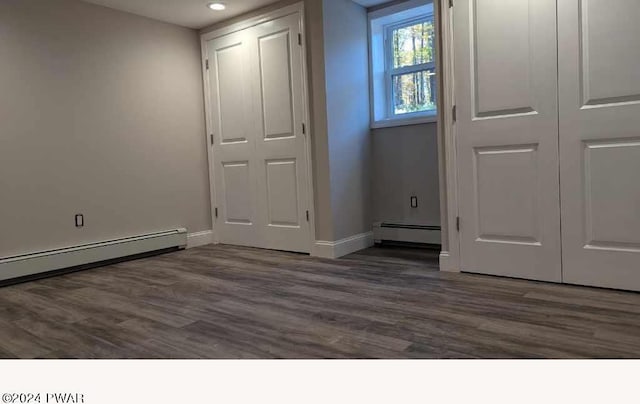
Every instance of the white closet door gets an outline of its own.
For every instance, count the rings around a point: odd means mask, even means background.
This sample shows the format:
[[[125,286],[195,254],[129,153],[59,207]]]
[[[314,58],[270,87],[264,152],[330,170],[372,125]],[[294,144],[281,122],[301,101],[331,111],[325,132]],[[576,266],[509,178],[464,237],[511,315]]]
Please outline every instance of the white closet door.
[[[555,0],[456,0],[454,8],[455,42],[455,72],[457,115],[456,127],[459,192],[459,210],[461,230],[461,269],[465,271],[560,282],[561,276],[558,163],[556,5]]]
[[[563,278],[565,282],[625,289],[640,290],[640,23],[640,0],[560,0],[558,4],[561,179],[563,250]]]
[[[301,20],[299,12],[208,41],[209,73],[212,129],[214,134],[213,155],[213,174],[217,210],[216,229],[221,243],[309,253],[311,243],[308,210],[309,202],[307,139],[303,131],[304,116],[303,53],[297,37],[301,32]]]
[[[303,252],[309,252],[310,246],[307,196],[309,187],[307,174],[306,137],[303,133],[304,116],[302,63],[303,59],[302,48],[298,41],[300,30],[300,15],[296,13],[254,27],[251,31],[252,40],[249,53],[252,78],[255,124],[253,128],[256,144],[257,190],[257,211],[265,248]]]
[[[208,41],[209,74],[212,130],[214,138],[213,151],[213,169],[215,196],[218,216],[216,221],[218,236],[221,243],[251,246],[257,246],[261,244],[260,226],[258,222],[256,192],[257,162],[255,156],[255,135],[251,119],[253,112],[250,82],[251,73],[249,63],[251,59],[249,53],[251,38],[242,32],[238,32]]]

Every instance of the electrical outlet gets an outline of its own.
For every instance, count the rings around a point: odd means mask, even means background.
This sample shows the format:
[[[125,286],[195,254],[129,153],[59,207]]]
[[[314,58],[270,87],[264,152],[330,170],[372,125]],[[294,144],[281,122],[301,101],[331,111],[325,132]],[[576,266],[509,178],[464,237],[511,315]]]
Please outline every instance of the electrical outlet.
[[[418,201],[417,196],[411,196],[410,200],[410,204],[411,208],[417,208],[418,206]]]
[[[84,218],[83,214],[76,214],[75,217],[75,226],[78,227],[83,227],[84,225]]]

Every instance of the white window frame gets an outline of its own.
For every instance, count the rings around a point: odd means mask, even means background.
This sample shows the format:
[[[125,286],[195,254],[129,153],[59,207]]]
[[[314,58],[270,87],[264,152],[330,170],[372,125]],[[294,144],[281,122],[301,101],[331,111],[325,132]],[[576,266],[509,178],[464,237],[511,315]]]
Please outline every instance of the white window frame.
[[[419,124],[437,121],[437,109],[399,114],[394,114],[392,77],[400,73],[427,70],[431,68],[437,73],[435,65],[437,47],[434,43],[434,58],[433,62],[391,70],[393,60],[392,43],[386,39],[391,36],[392,30],[417,23],[421,21],[435,19],[434,12],[434,5],[432,0],[409,0],[403,3],[397,3],[385,8],[369,12],[370,83],[371,117],[371,128],[379,128]],[[436,88],[436,98],[440,89]]]
[[[394,68],[392,35],[395,30],[412,26],[417,24],[431,21],[434,24],[434,18],[433,14],[426,14],[385,26],[384,31],[385,35],[384,40],[385,68],[385,80],[387,119],[407,119],[426,116],[435,116],[437,113],[437,109],[433,109],[424,111],[419,111],[408,113],[396,114],[394,106],[394,95],[393,77],[399,75],[408,74],[431,70],[435,70],[435,45],[434,48],[434,56],[432,62],[415,65]]]

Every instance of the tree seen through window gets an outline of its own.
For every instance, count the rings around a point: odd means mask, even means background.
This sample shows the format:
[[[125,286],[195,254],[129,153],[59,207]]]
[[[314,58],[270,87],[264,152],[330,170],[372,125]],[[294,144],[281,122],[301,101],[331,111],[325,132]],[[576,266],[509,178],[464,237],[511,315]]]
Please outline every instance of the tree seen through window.
[[[392,106],[394,115],[433,110],[436,110],[436,92],[435,57],[435,39],[433,17],[416,22],[411,25],[391,29],[391,48],[392,53],[390,61],[392,65],[391,80],[393,104]]]

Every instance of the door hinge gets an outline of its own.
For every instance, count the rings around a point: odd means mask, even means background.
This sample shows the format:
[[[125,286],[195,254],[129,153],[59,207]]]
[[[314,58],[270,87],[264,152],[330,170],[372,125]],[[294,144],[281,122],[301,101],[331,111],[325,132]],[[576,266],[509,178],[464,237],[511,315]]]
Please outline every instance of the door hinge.
[[[454,5],[454,0],[449,0],[449,8],[452,8]]]
[[[307,209],[306,214],[306,220],[309,221],[310,219],[309,212]]]
[[[460,217],[456,217],[456,229],[459,233],[460,229]]]
[[[210,134],[210,141],[211,145],[214,145],[214,135],[212,134]]]
[[[452,118],[453,122],[456,122],[457,120],[457,107],[455,104],[452,108]]]
[[[306,134],[306,127],[305,123],[302,123],[302,133],[305,134]]]
[[[298,43],[301,47],[302,43],[302,34],[299,33],[298,36]]]
[[[217,206],[214,210],[215,218],[218,218],[218,209]]]
[[[205,64],[207,70],[209,70],[209,61],[210,60],[206,59]]]

